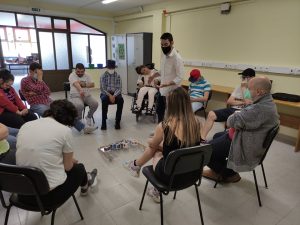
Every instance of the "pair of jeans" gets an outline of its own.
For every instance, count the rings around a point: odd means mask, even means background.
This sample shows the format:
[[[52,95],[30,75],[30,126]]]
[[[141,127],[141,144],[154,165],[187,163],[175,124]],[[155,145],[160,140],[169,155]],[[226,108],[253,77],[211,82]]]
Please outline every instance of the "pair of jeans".
[[[108,106],[111,104],[112,104],[109,99],[109,97],[105,94],[101,93],[100,98],[102,102],[102,124],[105,124],[106,122],[108,110]],[[113,104],[117,104],[117,109],[115,118],[116,122],[116,123],[120,123],[122,115],[123,106],[124,102],[124,100],[121,94],[115,97],[115,103]]]

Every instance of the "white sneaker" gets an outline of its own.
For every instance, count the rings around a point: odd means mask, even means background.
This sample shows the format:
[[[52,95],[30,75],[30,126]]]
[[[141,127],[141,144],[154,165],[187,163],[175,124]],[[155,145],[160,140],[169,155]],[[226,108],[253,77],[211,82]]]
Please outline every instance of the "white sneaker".
[[[147,191],[147,195],[152,198],[155,203],[160,203],[160,195],[158,190],[152,186],[148,188]]]
[[[92,118],[86,117],[85,118],[87,126],[92,127]]]
[[[130,174],[135,177],[139,177],[140,173],[141,166],[140,168],[140,166],[136,166],[134,165],[134,161],[125,161],[123,164],[124,167],[129,170]]]
[[[83,130],[84,134],[90,134],[94,132],[98,127],[86,126]]]

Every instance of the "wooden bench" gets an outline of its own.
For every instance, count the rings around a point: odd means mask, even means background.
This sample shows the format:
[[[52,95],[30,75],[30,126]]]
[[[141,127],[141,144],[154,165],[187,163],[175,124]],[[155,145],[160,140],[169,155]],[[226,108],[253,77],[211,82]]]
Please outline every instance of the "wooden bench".
[[[291,127],[291,128],[298,129],[298,134],[295,146],[295,152],[296,152],[300,151],[300,117],[295,115],[290,115],[282,113],[279,113],[280,117],[280,124],[284,126]],[[226,94],[229,97],[233,91],[234,89],[235,88],[219,85],[212,85],[212,91],[218,93]],[[300,102],[291,102],[278,100],[274,99],[274,102],[279,106],[283,106],[288,107],[295,108],[300,110]],[[183,87],[187,89],[188,87],[190,82],[186,80],[183,80],[182,83],[181,83]]]

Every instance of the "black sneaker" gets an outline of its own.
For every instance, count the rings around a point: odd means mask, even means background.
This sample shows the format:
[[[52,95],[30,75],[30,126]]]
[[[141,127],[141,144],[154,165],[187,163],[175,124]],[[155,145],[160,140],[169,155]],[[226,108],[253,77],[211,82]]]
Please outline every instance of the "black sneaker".
[[[151,115],[149,116],[153,115],[153,110],[151,109],[147,109],[146,114],[147,115]]]
[[[120,123],[116,122],[115,127],[115,129],[119,130],[120,128],[121,130]]]
[[[107,128],[106,123],[102,123],[101,128],[101,130],[106,130]]]

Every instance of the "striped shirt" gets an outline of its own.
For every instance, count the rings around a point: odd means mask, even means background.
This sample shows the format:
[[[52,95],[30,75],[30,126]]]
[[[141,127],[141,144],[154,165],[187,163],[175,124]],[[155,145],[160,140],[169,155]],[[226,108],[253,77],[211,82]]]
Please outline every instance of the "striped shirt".
[[[107,71],[101,76],[100,81],[100,90],[102,94],[104,94],[108,95],[108,93],[113,95],[116,96],[120,95],[121,93],[122,88],[122,84],[120,76],[117,72],[114,72],[114,74],[109,74]]]
[[[204,92],[209,92],[211,90],[211,86],[209,82],[203,78],[202,77],[199,81],[192,83],[190,83],[189,88],[189,93],[190,97],[195,98],[200,98],[204,97]]]

